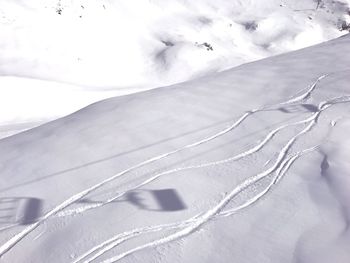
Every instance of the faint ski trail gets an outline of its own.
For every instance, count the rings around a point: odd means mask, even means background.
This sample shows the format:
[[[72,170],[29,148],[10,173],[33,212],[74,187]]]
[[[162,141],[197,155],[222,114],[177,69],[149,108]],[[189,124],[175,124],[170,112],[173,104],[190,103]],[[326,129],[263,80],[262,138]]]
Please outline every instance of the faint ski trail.
[[[182,230],[163,238],[148,243],[129,250],[112,258],[102,261],[105,263],[115,262],[123,258],[140,250],[170,242],[179,238],[186,236],[196,230],[202,225],[215,217],[228,216],[233,214],[244,208],[249,206],[257,201],[265,195],[282,177],[289,169],[290,167],[298,158],[307,153],[315,150],[319,146],[315,146],[298,152],[290,158],[286,158],[287,152],[299,137],[311,130],[316,123],[322,111],[335,104],[349,102],[350,100],[350,96],[342,96],[319,103],[319,111],[314,114],[313,117],[309,118],[310,123],[299,133],[291,139],[288,142],[281,150],[275,163],[272,167],[257,175],[249,178],[239,185],[215,207],[204,214],[200,217],[191,225]],[[222,212],[219,211],[239,193],[251,185],[259,181],[272,173],[272,172],[276,172],[276,176],[264,190],[240,206],[230,210]],[[116,241],[110,244],[98,253],[92,258],[95,259],[120,243]],[[90,260],[83,262],[91,262]]]
[[[324,74],[326,75],[322,75],[319,77],[317,79],[310,87],[307,91],[298,96],[293,98],[293,97],[285,102],[279,103],[278,105],[292,104],[293,103],[301,102],[308,99],[317,86],[318,83],[323,79],[328,76],[330,75],[328,74]]]
[[[285,159],[288,151],[298,138],[312,129],[316,122],[317,115],[316,114],[314,120],[295,136],[293,136],[281,150],[275,162],[271,167],[260,173],[247,179],[237,186],[214,207],[210,209],[189,226],[179,231],[169,235],[145,244],[138,246],[116,256],[103,261],[103,263],[110,263],[118,261],[123,258],[141,250],[152,247],[158,246],[184,237],[192,233],[198,229],[203,225],[213,218],[217,214],[238,194],[254,183],[264,178],[277,170],[281,165]]]
[[[209,163],[203,164],[180,168],[175,168],[171,170],[163,172],[148,179],[147,180],[131,189],[129,189],[106,201],[84,206],[78,208],[60,212],[57,216],[62,217],[78,214],[86,211],[92,209],[100,207],[112,202],[121,197],[126,193],[131,190],[139,188],[155,180],[161,176],[169,174],[186,170],[202,168],[238,160],[260,150],[276,133],[285,128],[289,126],[292,126],[308,122],[308,119],[301,121],[290,124],[283,125],[270,132],[263,140],[260,144],[242,153],[228,159],[218,161]],[[228,132],[236,127],[246,118],[251,114],[257,112],[265,110],[277,106],[291,104],[302,101],[307,100],[315,89],[318,83],[324,78],[329,75],[325,74],[317,78],[304,93],[296,97],[293,97],[283,102],[270,105],[264,106],[258,109],[254,109],[243,114],[239,120],[227,129],[223,130],[222,132],[217,134],[208,138],[218,137]],[[176,152],[182,150],[182,149],[173,151]],[[191,146],[187,148],[194,147]]]
[[[255,111],[251,111],[242,115],[234,124],[227,128],[211,136],[204,139],[175,150],[169,152],[149,159],[127,169],[113,176],[108,178],[97,184],[91,187],[86,189],[75,195],[67,199],[47,213],[38,221],[30,225],[20,232],[11,238],[0,247],[0,257],[1,257],[27,235],[52,216],[56,214],[72,204],[83,198],[91,192],[116,179],[117,178],[126,174],[129,172],[148,164],[152,163],[179,152],[199,145],[212,140],[232,130],[238,126],[247,117]]]
[[[286,128],[303,124],[310,122],[313,118],[314,114],[312,116],[307,118],[303,120],[288,124],[282,125],[269,132],[257,145],[247,150],[232,157],[225,159],[191,166],[185,167],[175,168],[155,175],[147,179],[141,183],[120,193],[117,195],[105,201],[65,211],[63,211],[57,214],[58,217],[61,217],[78,214],[86,211],[92,209],[98,208],[108,204],[118,199],[123,196],[127,193],[134,190],[144,186],[154,181],[163,176],[187,170],[204,168],[212,166],[220,165],[225,163],[232,162],[239,160],[257,152],[263,148],[278,132]]]
[[[142,228],[133,230],[119,234],[91,249],[83,255],[76,259],[73,263],[78,263],[83,259],[87,257],[97,250],[99,252],[94,255],[83,263],[88,263],[94,260],[103,254],[109,251],[125,241],[143,234],[165,230],[169,230],[184,227],[191,223],[197,216],[187,220],[175,223],[156,226]],[[223,217],[228,217],[253,204],[259,200],[270,191],[274,184],[277,184],[280,179],[284,176],[294,162],[303,155],[318,149],[319,145],[317,145],[312,147],[302,150],[296,153],[283,161],[278,169],[277,168],[276,174],[269,184],[265,189],[255,196],[249,199],[241,205],[232,209],[226,210],[221,212],[214,217],[215,219],[219,219]],[[348,100],[349,100],[349,96],[341,96],[330,100],[334,104]],[[311,120],[317,120],[316,115],[312,118],[308,118],[304,120],[295,123],[304,123]],[[236,158],[234,157],[228,159],[201,165],[206,166],[209,164],[218,163],[222,163],[228,160]],[[328,102],[326,103],[320,103],[319,108],[324,110],[326,107],[322,106],[330,103]],[[289,126],[294,124],[288,124],[283,126]]]
[[[267,187],[261,192],[257,195],[253,197],[243,204],[239,206],[232,209],[226,210],[217,215],[218,218],[222,217],[226,217],[236,213],[241,210],[248,207],[259,200],[266,194],[270,191],[274,184],[277,184],[279,181],[286,173],[294,162],[303,155],[316,150],[319,146],[317,145],[300,151],[293,155],[289,158],[285,159],[281,164],[280,168],[276,171],[276,175]]]
[[[133,170],[175,154],[184,150],[192,148],[213,140],[231,131],[237,127],[249,116],[257,112],[262,111],[268,107],[272,106],[265,106],[260,108],[251,110],[245,113],[235,122],[230,126],[223,130],[211,136],[205,138],[196,142],[189,144],[177,149],[154,157],[139,163],[129,168],[106,179],[101,182],[90,187],[72,196],[61,203],[48,212],[38,221],[30,225],[14,236],[0,246],[0,257],[1,257],[21,240],[49,218],[54,215],[61,211],[70,205],[76,202],[84,197],[91,192],[99,188],[121,176],[122,176]],[[296,97],[280,103],[274,105],[283,105],[293,103],[304,100],[310,96],[312,92],[316,87],[318,82],[323,79],[327,75],[322,75],[315,81],[307,91],[300,95]]]
[[[77,263],[81,261],[86,258],[94,252],[100,250],[95,255],[84,262],[90,262],[94,260],[103,254],[120,244],[127,240],[138,236],[147,233],[156,232],[164,230],[169,230],[178,228],[185,227],[194,221],[199,215],[191,218],[184,221],[167,224],[139,228],[121,233],[92,248],[88,251],[76,259],[73,263]]]
[[[89,263],[119,245],[125,241],[143,234],[165,230],[177,229],[186,227],[190,224],[194,222],[198,216],[196,216],[187,220],[175,223],[149,227],[142,228],[133,230],[119,234],[92,248],[74,261],[73,263],[77,263],[82,261],[85,258],[97,251],[93,256],[82,262]],[[298,152],[289,158],[283,161],[281,168],[276,171],[276,175],[270,183],[264,190],[241,205],[232,209],[223,211],[214,216],[213,219],[219,219],[223,217],[227,217],[233,215],[241,210],[246,208],[253,204],[262,198],[266,194],[270,191],[274,184],[276,184],[279,178],[283,176],[294,162],[303,155],[310,152],[316,150],[319,146],[315,146]]]
[[[194,221],[198,216],[179,222],[148,227],[140,228],[121,233],[107,240],[95,247],[94,247],[76,259],[73,263],[77,263],[81,261],[96,251],[101,250],[83,263],[91,262],[103,254],[127,240],[138,236],[147,233],[174,229],[184,227],[194,222]],[[272,187],[277,181],[277,178],[284,175],[295,160],[300,157],[306,153],[316,150],[318,146],[313,147],[309,148],[298,152],[288,159],[284,160],[281,165],[281,169],[278,169],[274,178],[266,188],[261,192],[243,204],[239,206],[232,209],[221,212],[214,217],[216,218],[227,217],[251,205],[257,201],[265,195]]]

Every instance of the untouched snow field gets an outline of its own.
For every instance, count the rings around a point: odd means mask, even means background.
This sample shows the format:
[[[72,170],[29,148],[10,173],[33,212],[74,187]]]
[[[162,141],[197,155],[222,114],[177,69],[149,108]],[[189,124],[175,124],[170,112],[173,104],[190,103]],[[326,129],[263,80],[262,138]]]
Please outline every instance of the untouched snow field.
[[[4,137],[68,114],[101,99],[181,82],[219,71],[251,61],[316,44],[339,36],[347,32],[350,21],[349,10],[349,0],[295,0],[291,1],[279,0],[218,0],[214,1],[166,0],[141,1],[137,0],[120,1],[101,0],[0,0],[0,137]]]
[[[350,84],[350,35],[312,47],[247,64],[202,78],[168,87],[100,101],[68,116],[16,135],[0,140],[0,218],[0,250],[1,262],[106,262],[229,262],[252,263],[273,262],[310,263],[350,263],[350,202]]]

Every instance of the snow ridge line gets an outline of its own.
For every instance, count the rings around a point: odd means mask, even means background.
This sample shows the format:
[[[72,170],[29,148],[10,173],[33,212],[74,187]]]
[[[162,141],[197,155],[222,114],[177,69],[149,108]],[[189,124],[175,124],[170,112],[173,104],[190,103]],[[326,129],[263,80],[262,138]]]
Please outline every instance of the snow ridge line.
[[[121,176],[127,174],[127,173],[143,166],[154,162],[189,148],[195,147],[202,144],[212,140],[229,132],[239,126],[246,118],[252,114],[262,110],[267,107],[263,107],[259,109],[254,109],[245,113],[235,122],[227,128],[213,135],[198,141],[191,144],[186,145],[178,149],[153,157],[127,169],[108,178],[99,183],[92,186],[72,196],[61,203],[48,212],[38,221],[30,225],[14,236],[0,246],[0,257],[1,257],[26,236],[34,230],[46,220],[82,198],[91,192],[97,189]],[[301,95],[293,99],[290,99],[285,102],[280,103],[276,105],[279,105],[293,103],[297,101],[303,100],[308,97],[315,88],[318,82],[327,75],[321,75],[311,86],[311,88]]]

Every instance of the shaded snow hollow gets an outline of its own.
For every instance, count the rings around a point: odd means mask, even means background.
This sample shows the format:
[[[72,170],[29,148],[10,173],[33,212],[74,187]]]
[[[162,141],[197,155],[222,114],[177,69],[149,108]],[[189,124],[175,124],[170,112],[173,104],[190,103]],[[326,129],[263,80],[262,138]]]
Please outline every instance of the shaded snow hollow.
[[[350,37],[348,35],[320,45],[248,64],[200,79],[168,87],[101,101],[68,116],[0,141],[0,217],[0,253],[2,262],[230,262],[250,263],[273,262],[314,263],[348,263],[350,259],[349,205],[350,191],[349,139],[350,121]]]

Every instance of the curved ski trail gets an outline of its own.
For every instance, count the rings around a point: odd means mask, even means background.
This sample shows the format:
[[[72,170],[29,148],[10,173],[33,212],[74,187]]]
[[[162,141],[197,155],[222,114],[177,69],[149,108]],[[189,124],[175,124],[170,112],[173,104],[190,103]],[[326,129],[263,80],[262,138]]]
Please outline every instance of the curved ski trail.
[[[291,139],[287,143],[281,150],[278,155],[277,159],[271,167],[264,171],[258,174],[247,179],[237,186],[215,206],[209,210],[197,219],[194,223],[187,227],[179,231],[162,238],[153,241],[136,247],[118,255],[106,260],[102,263],[110,263],[118,261],[123,258],[141,250],[152,247],[158,246],[184,237],[192,233],[198,229],[210,220],[224,208],[236,195],[244,190],[255,182],[259,181],[278,169],[285,158],[287,152],[291,147],[297,139],[299,137],[311,130],[316,122],[315,120],[308,125],[304,129]]]
[[[119,194],[116,196],[111,198],[106,201],[84,206],[59,213],[58,216],[61,217],[78,214],[86,211],[92,209],[100,207],[110,203],[116,200],[124,195],[129,191],[139,188],[157,179],[162,176],[178,172],[192,169],[196,169],[222,164],[227,162],[236,161],[258,151],[271,140],[273,136],[277,134],[279,131],[288,127],[308,122],[309,120],[307,117],[307,119],[290,124],[286,124],[279,127],[271,131],[257,146],[253,147],[248,150],[233,157],[226,159],[208,163],[172,169],[153,176],[140,184]],[[300,95],[296,97],[291,98],[286,101],[270,105],[267,105],[257,109],[249,111],[242,115],[236,123],[239,125],[243,120],[253,113],[265,110],[273,107],[290,104],[303,101],[309,98],[319,82],[324,78],[328,76],[327,74],[319,76],[316,80],[305,92]],[[228,128],[232,131],[234,125]],[[226,134],[229,131],[224,130]]]
[[[306,123],[307,121],[310,122],[303,130],[291,139],[288,142],[281,150],[275,163],[272,167],[257,175],[247,179],[238,186],[215,207],[208,211],[192,223],[193,219],[189,219],[178,224],[188,223],[192,224],[184,229],[166,237],[137,247],[105,261],[103,262],[114,262],[140,250],[166,243],[185,236],[191,233],[197,229],[202,225],[213,218],[231,215],[249,206],[257,201],[265,195],[281,178],[289,169],[294,162],[301,156],[318,148],[317,146],[302,150],[290,157],[286,159],[287,152],[299,137],[311,130],[316,123],[322,111],[335,104],[339,103],[350,102],[350,96],[340,96],[320,103],[318,107],[319,111],[309,118],[300,122]],[[220,212],[227,203],[236,195],[248,187],[264,178],[273,172],[277,173],[276,175],[267,187],[261,192],[243,204],[233,209],[222,212]],[[98,247],[93,248],[77,260],[74,262],[78,262],[95,251],[101,249],[95,256],[84,262],[86,263],[90,262],[119,244],[125,241],[125,239],[120,240],[119,235],[103,243]],[[130,236],[126,239],[129,239],[136,236]],[[140,231],[137,235],[141,235]]]
[[[92,248],[82,255],[75,259],[73,263],[77,263],[82,261],[84,259],[83,263],[89,263],[93,261],[102,255],[126,241],[137,236],[153,232],[164,231],[175,229],[183,228],[189,225],[194,222],[199,215],[195,216],[195,217],[182,221],[174,223],[161,225],[153,226],[131,230],[117,235],[107,240]],[[239,206],[228,210],[222,211],[213,217],[213,219],[219,219],[223,217],[227,217],[232,215],[250,206],[256,202],[260,199],[277,183],[278,179],[282,177],[286,173],[293,162],[294,162],[303,155],[310,152],[314,151],[319,146],[315,146],[298,152],[287,159],[281,164],[282,169],[278,169],[275,176],[268,186],[262,191]],[[88,257],[94,253],[97,252],[89,258]]]
[[[188,170],[204,168],[212,166],[220,165],[225,163],[237,161],[255,153],[262,149],[278,132],[289,127],[307,123],[313,119],[314,113],[312,116],[302,120],[293,123],[287,124],[282,125],[276,128],[271,131],[256,145],[247,150],[232,157],[225,159],[206,163],[185,167],[176,168],[162,172],[151,177],[139,184],[122,192],[115,196],[103,202],[97,203],[66,211],[63,211],[57,214],[57,216],[61,217],[78,214],[86,211],[92,209],[98,208],[113,202],[123,196],[127,193],[142,187],[158,179],[163,176]]]

